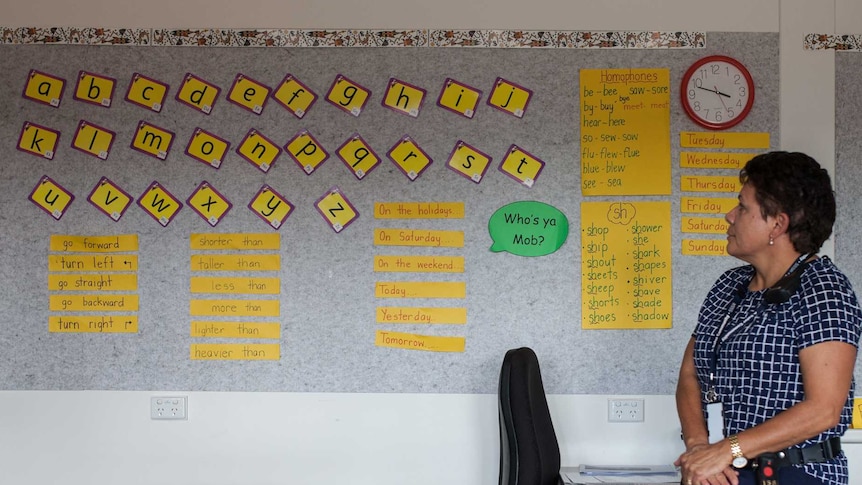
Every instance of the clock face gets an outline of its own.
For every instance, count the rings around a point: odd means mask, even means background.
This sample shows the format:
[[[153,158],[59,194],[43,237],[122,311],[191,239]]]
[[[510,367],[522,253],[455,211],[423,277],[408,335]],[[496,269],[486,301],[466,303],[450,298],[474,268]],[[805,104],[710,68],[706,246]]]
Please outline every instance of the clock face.
[[[710,56],[699,60],[692,65],[683,76],[680,92],[682,104],[688,116],[697,123],[709,129],[727,129],[741,122],[750,112],[754,99],[754,84],[750,74],[744,65],[729,57],[723,56]]]

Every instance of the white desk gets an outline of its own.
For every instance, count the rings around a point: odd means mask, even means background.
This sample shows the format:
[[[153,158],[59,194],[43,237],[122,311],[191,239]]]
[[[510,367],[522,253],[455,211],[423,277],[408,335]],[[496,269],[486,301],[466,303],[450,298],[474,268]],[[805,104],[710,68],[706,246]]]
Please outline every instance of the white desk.
[[[637,474],[637,466],[625,467],[631,470],[632,473],[599,475],[600,474],[581,474],[578,467],[561,467],[561,475],[566,485],[597,484],[650,484],[673,485],[679,485],[680,481],[680,477],[678,473],[674,475],[662,474]]]

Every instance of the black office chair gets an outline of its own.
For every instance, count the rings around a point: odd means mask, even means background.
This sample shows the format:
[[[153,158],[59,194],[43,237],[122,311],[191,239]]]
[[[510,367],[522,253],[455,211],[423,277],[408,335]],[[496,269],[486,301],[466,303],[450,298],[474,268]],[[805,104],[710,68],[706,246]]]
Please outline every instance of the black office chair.
[[[500,474],[499,485],[562,485],[563,481],[560,475],[560,453],[544,391],[537,356],[531,348],[524,347],[507,351],[502,364],[499,386]]]

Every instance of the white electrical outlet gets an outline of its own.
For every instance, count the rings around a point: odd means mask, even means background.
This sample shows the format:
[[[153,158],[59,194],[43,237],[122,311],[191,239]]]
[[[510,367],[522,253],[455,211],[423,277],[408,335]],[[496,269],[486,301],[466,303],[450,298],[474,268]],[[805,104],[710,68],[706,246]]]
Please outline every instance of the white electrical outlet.
[[[644,422],[644,399],[628,399],[610,398],[608,401],[608,422]]]
[[[151,398],[151,419],[156,420],[187,420],[187,396],[155,396]]]

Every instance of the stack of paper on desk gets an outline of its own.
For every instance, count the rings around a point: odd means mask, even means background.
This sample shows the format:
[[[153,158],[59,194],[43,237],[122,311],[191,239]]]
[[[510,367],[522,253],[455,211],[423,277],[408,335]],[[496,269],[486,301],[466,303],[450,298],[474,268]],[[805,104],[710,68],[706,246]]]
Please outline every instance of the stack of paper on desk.
[[[561,475],[565,483],[574,485],[611,483],[619,485],[662,484],[669,484],[678,485],[680,478],[679,474],[675,467],[671,465],[614,466],[588,465],[581,465],[577,467],[564,467],[561,471]]]

